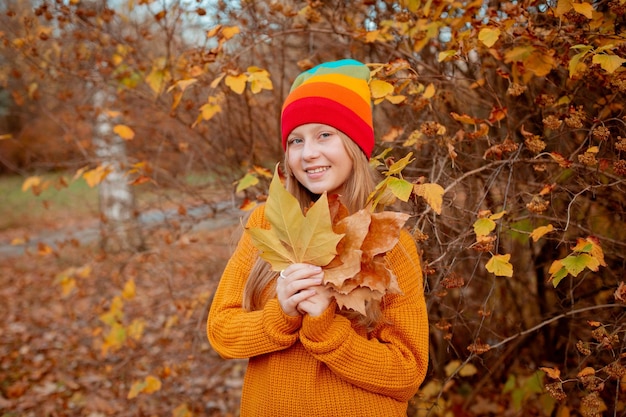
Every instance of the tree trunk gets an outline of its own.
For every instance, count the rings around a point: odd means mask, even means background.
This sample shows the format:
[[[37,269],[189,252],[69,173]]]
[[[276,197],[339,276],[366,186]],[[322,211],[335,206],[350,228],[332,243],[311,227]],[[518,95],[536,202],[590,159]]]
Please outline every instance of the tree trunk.
[[[105,251],[140,250],[144,247],[144,243],[139,222],[136,215],[134,193],[125,176],[125,169],[127,164],[126,145],[124,140],[113,132],[114,119],[107,110],[109,104],[112,100],[107,90],[98,90],[94,96],[94,102],[96,113],[93,142],[95,146],[95,152],[101,166],[108,170],[108,175],[99,183],[99,203],[101,219],[101,246]]]

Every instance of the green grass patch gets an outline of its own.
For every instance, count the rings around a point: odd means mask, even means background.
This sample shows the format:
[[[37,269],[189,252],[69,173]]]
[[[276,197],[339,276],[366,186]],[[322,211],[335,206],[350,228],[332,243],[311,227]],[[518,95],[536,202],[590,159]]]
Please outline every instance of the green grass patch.
[[[43,184],[48,184],[39,195],[35,195],[32,190],[22,191],[25,178],[18,176],[0,176],[0,194],[1,198],[0,211],[0,230],[21,227],[31,228],[42,227],[53,227],[55,223],[86,218],[97,218],[98,212],[98,197],[96,188],[90,188],[84,180],[80,179],[72,181],[70,177],[64,176],[67,187],[60,186],[63,182],[61,174],[47,174],[40,176]]]
[[[89,219],[94,220],[99,219],[98,194],[98,187],[91,188],[83,178],[73,179],[73,173],[67,174],[41,174],[42,191],[36,195],[32,188],[25,191],[21,190],[27,178],[20,176],[0,176],[0,231],[18,228],[29,228],[34,232],[38,228],[53,228],[61,224]],[[176,207],[180,204],[216,199],[221,195],[219,183],[212,175],[200,173],[194,173],[186,176],[183,181],[184,185],[166,188],[150,183],[134,186],[137,209],[141,211]]]

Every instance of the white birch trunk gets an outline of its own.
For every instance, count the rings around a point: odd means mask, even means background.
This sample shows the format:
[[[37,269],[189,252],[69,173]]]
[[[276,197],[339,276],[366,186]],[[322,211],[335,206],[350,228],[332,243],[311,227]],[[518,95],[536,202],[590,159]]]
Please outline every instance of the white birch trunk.
[[[106,110],[110,101],[107,90],[100,90],[94,94],[94,103],[97,115],[95,120],[93,141],[96,155],[101,165],[110,171],[99,185],[99,203],[101,218],[101,246],[108,251],[133,250],[141,249],[143,245],[143,240],[139,223],[135,213],[135,203],[133,191],[125,176],[127,162],[126,145],[124,140],[113,132],[114,120]]]

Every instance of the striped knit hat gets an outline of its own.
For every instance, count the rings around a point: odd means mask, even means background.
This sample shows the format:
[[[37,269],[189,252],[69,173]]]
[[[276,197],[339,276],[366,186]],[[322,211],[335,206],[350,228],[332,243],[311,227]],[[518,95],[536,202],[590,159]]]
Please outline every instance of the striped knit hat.
[[[322,123],[332,126],[346,134],[363,150],[367,157],[371,156],[375,143],[371,102],[369,84],[370,72],[367,66],[358,61],[350,59],[324,63],[300,74],[295,80],[283,105],[281,118],[282,144],[285,150],[288,135],[298,126],[309,123]]]

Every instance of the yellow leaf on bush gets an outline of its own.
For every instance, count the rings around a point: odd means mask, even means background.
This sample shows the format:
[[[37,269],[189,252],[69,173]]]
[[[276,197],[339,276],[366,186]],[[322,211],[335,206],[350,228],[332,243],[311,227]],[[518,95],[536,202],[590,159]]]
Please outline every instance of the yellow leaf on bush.
[[[505,254],[503,255],[495,255],[487,262],[486,267],[487,270],[497,276],[512,277],[513,273],[513,266],[509,261],[512,254]]]
[[[533,46],[519,46],[513,48],[506,52],[505,57],[505,63],[516,62],[523,62],[532,54],[535,49]]]
[[[441,185],[434,183],[426,183],[424,184],[415,184],[413,189],[415,194],[425,199],[429,205],[437,214],[441,214],[443,201],[443,195],[445,191]]]
[[[131,140],[134,138],[135,134],[133,130],[128,126],[120,124],[114,126],[113,131],[119,136],[125,140]]]
[[[572,3],[572,6],[575,11],[580,14],[584,15],[587,19],[592,19],[593,15],[593,8],[592,4],[588,3]]]
[[[480,218],[475,221],[473,225],[474,233],[478,236],[486,236],[494,230],[496,226],[495,222],[489,218]]]
[[[432,98],[435,95],[436,89],[433,83],[430,83],[425,89],[423,94],[423,98],[428,99]]]
[[[610,74],[614,73],[619,67],[620,69],[625,62],[626,64],[626,59],[620,57],[616,55],[601,54],[597,54],[593,56],[592,61],[593,63],[602,66],[600,67]]]
[[[370,83],[370,89],[372,94],[372,98],[376,99],[377,98],[382,98],[394,92],[394,88],[393,85],[385,81],[377,79],[373,79]]]
[[[387,177],[386,180],[388,189],[392,192],[394,196],[405,202],[409,199],[414,189],[414,185],[410,182],[401,178],[393,177]]]
[[[98,167],[83,173],[82,176],[90,187],[94,187],[102,182],[111,171],[111,169],[107,167],[102,166],[98,166]]]
[[[560,379],[560,370],[557,368],[540,367],[540,369],[546,373],[549,378],[554,379]]]
[[[448,59],[449,58],[456,56],[457,52],[456,50],[445,50],[447,51],[443,51],[439,52],[437,60],[438,62],[442,62]]]
[[[247,80],[247,75],[242,73],[237,75],[227,75],[225,78],[225,83],[231,90],[237,94],[241,94],[244,92]]]
[[[263,89],[269,90],[273,90],[273,85],[271,81],[270,75],[268,71],[264,69],[255,66],[251,66],[247,68],[247,72],[248,76],[247,80],[250,84],[251,91],[255,94],[259,93]]]
[[[531,239],[536,242],[542,237],[546,234],[554,230],[554,229],[553,225],[549,224],[547,225],[538,227],[533,230],[530,235]]]
[[[237,34],[240,33],[240,28],[237,26],[226,26],[228,27],[224,27],[221,33],[223,37],[227,40],[230,39]]]
[[[501,34],[500,29],[496,28],[482,28],[479,32],[478,39],[489,48],[493,46],[498,40]]]
[[[236,193],[237,192],[239,192],[256,185],[260,182],[257,176],[251,173],[247,173],[244,177],[237,181]]]
[[[571,0],[558,0],[556,9],[555,10],[555,16],[558,17],[562,16],[568,12],[572,9],[572,4]]]
[[[599,242],[595,237],[589,237],[583,239],[581,238],[577,239],[577,243],[573,250],[573,251],[589,253],[592,257],[598,260],[599,265],[603,266],[607,266],[604,260],[604,254]]]

